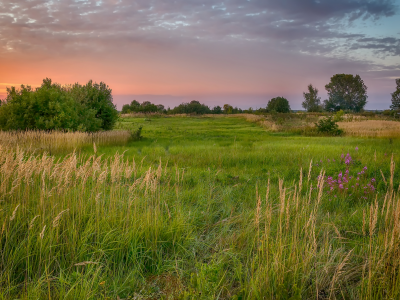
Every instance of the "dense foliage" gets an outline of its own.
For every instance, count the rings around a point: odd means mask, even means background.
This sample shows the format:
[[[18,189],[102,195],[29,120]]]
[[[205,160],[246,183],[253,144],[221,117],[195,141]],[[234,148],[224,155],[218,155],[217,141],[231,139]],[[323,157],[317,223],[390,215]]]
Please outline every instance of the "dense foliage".
[[[268,112],[285,113],[289,113],[291,109],[289,103],[287,99],[283,97],[277,97],[270,100],[267,105],[267,110]]]
[[[389,107],[393,110],[400,110],[400,78],[398,78],[394,81],[396,81],[396,91],[390,95],[393,97],[391,99],[392,105]]]
[[[29,86],[21,85],[20,90],[13,87],[7,89],[7,96],[0,108],[0,129],[5,130],[61,130],[84,131],[92,132],[102,130],[108,130],[112,129],[118,118],[118,113],[112,101],[111,89],[104,83],[97,84],[90,81],[85,85],[76,84],[67,86],[62,86],[56,83],[52,83],[52,79],[46,78],[39,88],[33,89]]]
[[[308,92],[303,94],[304,99],[305,99],[302,103],[302,107],[308,111],[309,112],[318,112],[322,110],[321,103],[321,99],[318,95],[318,89],[313,87],[311,83],[309,86],[308,84]]]
[[[354,112],[359,112],[363,110],[367,102],[367,87],[359,75],[354,76],[350,74],[335,74],[331,79],[330,83],[324,86],[328,93],[329,99],[324,101],[325,110],[330,111],[346,110]]]

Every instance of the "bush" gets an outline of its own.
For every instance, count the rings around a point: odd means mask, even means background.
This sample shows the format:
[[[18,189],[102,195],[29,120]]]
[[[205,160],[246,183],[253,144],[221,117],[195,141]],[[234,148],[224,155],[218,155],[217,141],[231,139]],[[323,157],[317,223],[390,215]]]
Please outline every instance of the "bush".
[[[387,116],[394,116],[395,115],[395,111],[391,110],[384,110],[382,113],[382,115]]]
[[[34,90],[29,86],[21,85],[20,90],[13,87],[7,89],[7,96],[4,102],[0,107],[0,130],[60,130],[83,131],[92,132],[102,130],[108,130],[112,129],[118,118],[118,113],[112,101],[111,89],[102,82],[99,84],[90,81],[84,86],[77,84],[66,86],[62,86],[56,83],[52,83],[51,79],[46,78],[40,87]]]
[[[343,110],[340,110],[336,112],[333,119],[334,122],[338,122],[343,121],[344,117],[344,113],[345,114]]]
[[[141,139],[142,138],[141,134],[143,126],[139,126],[138,129],[134,130],[133,129],[129,130],[131,141],[136,141]]]
[[[332,116],[330,116],[328,117],[320,120],[314,125],[317,127],[317,131],[320,133],[332,135],[337,136],[342,134],[343,132],[343,130],[339,129],[339,128],[336,122],[334,121]]]

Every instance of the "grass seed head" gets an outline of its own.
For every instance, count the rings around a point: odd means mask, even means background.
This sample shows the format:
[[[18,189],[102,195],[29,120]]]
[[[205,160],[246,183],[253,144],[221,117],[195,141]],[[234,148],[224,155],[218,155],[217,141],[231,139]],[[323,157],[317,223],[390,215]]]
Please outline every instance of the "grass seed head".
[[[45,233],[46,226],[45,224],[40,234],[40,238],[42,241]]]
[[[13,212],[11,218],[10,216],[10,221],[12,221],[16,216],[17,211],[20,205],[19,203],[15,208]]]
[[[41,216],[40,215],[36,215],[31,221],[29,226],[29,230],[33,228],[34,223],[37,218]]]
[[[63,214],[69,211],[69,209],[67,209],[62,211],[56,216],[56,217],[53,221],[53,228],[57,227],[59,224],[59,222]]]

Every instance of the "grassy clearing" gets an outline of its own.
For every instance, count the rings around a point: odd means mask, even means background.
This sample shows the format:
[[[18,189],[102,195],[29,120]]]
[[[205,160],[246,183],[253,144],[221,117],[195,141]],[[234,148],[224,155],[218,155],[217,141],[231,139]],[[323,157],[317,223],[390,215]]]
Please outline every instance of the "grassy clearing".
[[[304,137],[287,133],[266,132],[263,128],[242,118],[123,118],[119,128],[135,128],[143,124],[143,140],[120,146],[83,147],[79,152],[55,157],[46,155],[34,156],[4,145],[0,150],[0,199],[1,252],[0,295],[3,299],[186,299],[395,299],[400,297],[399,271],[400,235],[399,169],[398,140],[379,139]],[[331,192],[323,174],[338,178],[338,173],[347,170],[365,182],[372,178],[376,179],[375,191],[366,194],[359,188],[350,193],[337,187]],[[342,153],[351,155],[353,161],[347,165]]]

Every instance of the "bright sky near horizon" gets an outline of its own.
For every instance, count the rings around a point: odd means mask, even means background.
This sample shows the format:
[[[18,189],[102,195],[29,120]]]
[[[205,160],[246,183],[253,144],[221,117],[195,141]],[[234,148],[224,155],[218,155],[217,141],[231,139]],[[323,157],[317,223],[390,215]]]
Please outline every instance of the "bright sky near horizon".
[[[318,88],[322,99],[326,99],[325,86],[333,75],[338,73],[359,74],[368,87],[368,109],[387,109],[390,104],[390,95],[395,89],[395,78],[400,78],[400,0],[205,0],[95,0],[0,0],[0,99],[5,97],[7,87],[23,84],[38,86],[46,76],[61,84],[78,82],[85,83],[90,79],[98,82],[103,81],[113,89],[114,102],[120,107],[134,99],[142,102],[148,100],[171,107],[194,99],[212,106],[227,103],[244,108],[264,108],[271,97],[286,96],[293,109],[301,109],[302,94],[310,83]]]

